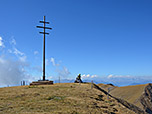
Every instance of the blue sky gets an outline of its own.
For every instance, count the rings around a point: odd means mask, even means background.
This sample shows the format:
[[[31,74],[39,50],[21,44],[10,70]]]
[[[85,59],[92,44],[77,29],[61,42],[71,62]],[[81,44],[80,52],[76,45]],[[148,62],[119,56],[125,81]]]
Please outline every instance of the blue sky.
[[[152,76],[152,4],[152,0],[79,0],[43,0],[45,1],[37,0],[0,0],[0,36],[5,47],[1,47],[1,51],[0,55],[3,59],[10,58],[16,61],[21,57],[25,59],[23,63],[27,63],[30,68],[25,68],[29,76],[40,78],[42,73],[37,71],[31,70],[31,68],[39,69],[42,65],[42,46],[43,36],[39,33],[40,29],[35,26],[40,25],[38,21],[42,20],[44,15],[46,16],[46,20],[50,22],[49,28],[50,27],[54,28],[47,37],[46,48],[46,58],[48,62],[46,74],[54,79],[61,74],[66,75],[70,78],[75,78],[77,74],[81,73],[82,74],[96,75],[100,77],[111,75],[132,76]],[[12,40],[15,40],[16,44],[11,44]],[[21,53],[15,53],[15,48]]]

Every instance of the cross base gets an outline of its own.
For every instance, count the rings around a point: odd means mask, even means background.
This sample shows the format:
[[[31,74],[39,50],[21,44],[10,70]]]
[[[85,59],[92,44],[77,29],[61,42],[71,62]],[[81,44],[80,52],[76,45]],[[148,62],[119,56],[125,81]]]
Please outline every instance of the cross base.
[[[52,85],[53,83],[53,81],[45,80],[37,80],[39,81],[35,81],[31,83],[29,84],[31,85]]]

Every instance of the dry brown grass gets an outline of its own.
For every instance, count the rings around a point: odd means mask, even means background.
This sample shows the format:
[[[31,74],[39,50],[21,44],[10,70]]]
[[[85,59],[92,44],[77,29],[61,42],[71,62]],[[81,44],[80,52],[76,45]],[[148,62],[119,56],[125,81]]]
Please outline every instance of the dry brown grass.
[[[132,86],[118,87],[111,91],[111,94],[116,97],[119,98],[123,99],[133,104],[134,104],[139,107],[142,108],[142,106],[140,102],[139,101],[140,97],[144,91],[144,87],[145,88],[147,84],[143,84],[145,85],[136,85]]]
[[[110,97],[107,101],[107,96],[103,93],[100,91],[96,89],[91,89],[91,85],[89,84],[80,84],[82,85],[71,83],[65,83],[63,84],[58,84],[42,86],[26,86],[14,87],[0,88],[0,114],[109,114],[136,114],[132,111],[131,111],[122,105],[112,98]]]

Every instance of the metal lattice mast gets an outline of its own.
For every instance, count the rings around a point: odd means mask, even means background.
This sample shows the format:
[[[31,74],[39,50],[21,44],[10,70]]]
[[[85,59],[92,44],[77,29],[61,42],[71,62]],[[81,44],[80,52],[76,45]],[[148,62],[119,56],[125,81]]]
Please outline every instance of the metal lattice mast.
[[[44,29],[48,29],[52,30],[52,28],[46,27],[45,24],[49,24],[50,23],[45,21],[45,17],[44,15],[44,20],[39,22],[44,24],[42,25],[44,26],[35,26],[38,28],[43,28],[43,32],[38,32],[41,34],[43,34],[43,81],[45,81],[45,34],[49,35],[50,34],[45,32],[46,30]]]

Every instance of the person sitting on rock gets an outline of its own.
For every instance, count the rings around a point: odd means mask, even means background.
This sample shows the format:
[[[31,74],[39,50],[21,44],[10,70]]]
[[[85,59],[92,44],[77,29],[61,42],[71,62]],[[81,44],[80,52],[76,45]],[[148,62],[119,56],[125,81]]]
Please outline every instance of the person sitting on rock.
[[[81,74],[79,74],[76,79],[74,83],[83,83],[81,79]]]

